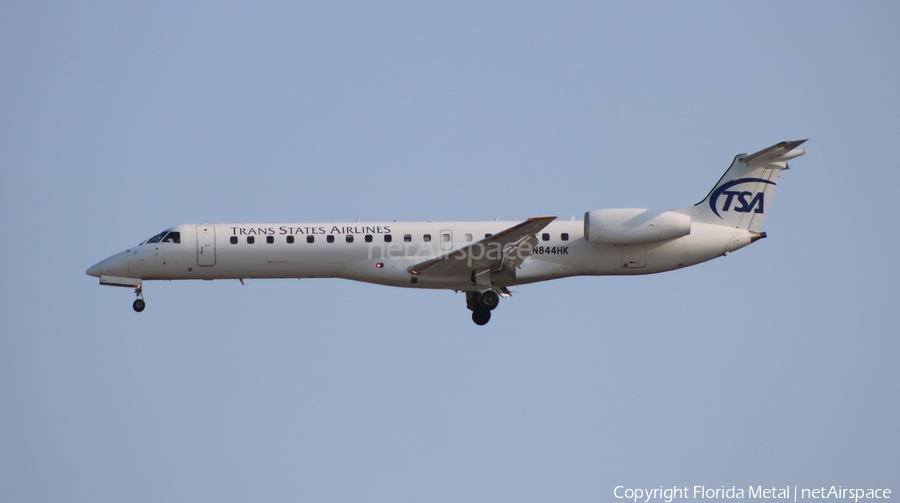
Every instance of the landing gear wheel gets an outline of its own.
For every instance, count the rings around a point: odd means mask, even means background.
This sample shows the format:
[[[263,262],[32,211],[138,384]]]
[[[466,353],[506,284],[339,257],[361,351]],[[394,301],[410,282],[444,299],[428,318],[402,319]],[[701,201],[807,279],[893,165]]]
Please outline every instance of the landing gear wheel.
[[[145,301],[143,300],[142,291],[142,285],[138,284],[134,291],[134,292],[137,297],[132,306],[135,312],[141,312],[145,309],[146,305]]]
[[[491,317],[491,312],[487,309],[481,308],[473,311],[472,318],[475,324],[482,326],[486,324],[490,321]]]
[[[494,310],[498,306],[500,299],[499,295],[495,291],[490,290],[482,293],[480,303],[482,306],[488,310]]]

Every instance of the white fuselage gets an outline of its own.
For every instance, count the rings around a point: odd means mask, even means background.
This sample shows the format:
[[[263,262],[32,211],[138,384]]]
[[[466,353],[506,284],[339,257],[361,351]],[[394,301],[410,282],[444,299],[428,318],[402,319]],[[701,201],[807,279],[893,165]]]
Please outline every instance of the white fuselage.
[[[411,222],[280,224],[189,224],[172,227],[165,232],[178,233],[178,242],[168,239],[143,243],[105,259],[87,270],[89,275],[132,278],[143,280],[284,278],[341,278],[391,286],[467,290],[475,288],[472,275],[446,276],[417,276],[408,269],[413,265],[466,246],[513,226],[516,222]],[[750,244],[753,233],[734,227],[694,222],[686,236],[653,243],[630,245],[612,245],[589,242],[584,239],[583,221],[553,221],[536,235],[538,242],[512,278],[494,277],[493,286],[502,287],[579,275],[634,275],[655,273],[677,269],[709,260]]]
[[[583,221],[558,221],[552,216],[532,217],[520,222],[386,222],[254,224],[190,224],[173,227],[132,248],[105,259],[86,270],[89,275],[98,277],[103,285],[135,288],[134,310],[140,312],[146,307],[142,296],[143,280],[283,278],[339,278],[398,287],[446,289],[466,292],[466,304],[476,325],[486,325],[501,298],[512,295],[507,287],[579,275],[640,275],[669,271],[697,264],[734,251],[766,236],[760,229],[781,171],[788,169],[787,161],[805,153],[797,147],[806,140],[785,141],[751,154],[739,154],[706,197],[696,204],[663,212],[638,208],[610,208],[587,211]]]

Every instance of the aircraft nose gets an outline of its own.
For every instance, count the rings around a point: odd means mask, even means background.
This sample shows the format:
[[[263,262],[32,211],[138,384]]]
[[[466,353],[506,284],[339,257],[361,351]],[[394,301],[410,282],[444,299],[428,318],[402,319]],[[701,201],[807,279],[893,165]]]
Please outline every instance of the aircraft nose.
[[[106,258],[95,264],[86,270],[86,274],[91,276],[98,277],[102,275],[124,276],[127,275],[127,265],[129,256],[128,251],[126,251]]]
[[[86,270],[86,274],[90,276],[97,277],[101,275],[102,268],[105,261],[102,261],[95,264]]]

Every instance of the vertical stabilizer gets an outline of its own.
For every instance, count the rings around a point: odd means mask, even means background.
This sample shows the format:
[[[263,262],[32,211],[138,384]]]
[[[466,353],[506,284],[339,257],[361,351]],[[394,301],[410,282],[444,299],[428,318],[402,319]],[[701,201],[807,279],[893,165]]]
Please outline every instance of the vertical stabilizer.
[[[692,207],[683,208],[678,211],[690,214],[693,221],[727,226],[759,232],[766,212],[768,211],[774,189],[781,171],[788,169],[787,161],[804,154],[805,150],[796,148],[807,140],[785,141],[749,155],[745,154],[737,155],[727,171],[704,199]]]

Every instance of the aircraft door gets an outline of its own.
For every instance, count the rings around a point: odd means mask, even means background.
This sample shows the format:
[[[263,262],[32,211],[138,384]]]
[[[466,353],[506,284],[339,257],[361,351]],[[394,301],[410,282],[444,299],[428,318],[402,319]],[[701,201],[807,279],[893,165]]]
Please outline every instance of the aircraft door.
[[[440,231],[440,238],[441,242],[440,244],[441,250],[451,250],[453,246],[452,245],[452,231],[445,229]]]
[[[215,226],[211,225],[199,225],[196,227],[197,239],[197,262],[198,266],[214,266],[216,262],[215,233]]]

